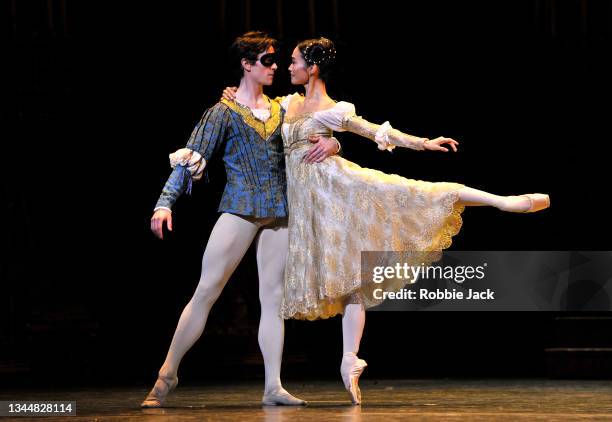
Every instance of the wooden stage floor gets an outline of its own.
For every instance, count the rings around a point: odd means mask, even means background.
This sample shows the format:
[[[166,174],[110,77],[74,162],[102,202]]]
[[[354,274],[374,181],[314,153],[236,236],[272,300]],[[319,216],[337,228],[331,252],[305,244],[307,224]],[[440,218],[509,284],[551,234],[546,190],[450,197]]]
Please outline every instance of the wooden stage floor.
[[[588,420],[612,420],[612,381],[525,379],[500,380],[450,379],[372,380],[364,379],[361,383],[364,402],[362,406],[351,406],[340,381],[286,383],[286,389],[310,402],[307,407],[270,407],[260,405],[262,384],[253,382],[196,386],[180,386],[171,395],[165,409],[140,409],[139,405],[147,392],[148,385],[134,388],[95,389],[43,391],[21,390],[4,390],[0,392],[0,400],[22,401],[27,400],[53,400],[76,401],[78,415],[60,418],[45,416],[44,421],[59,420],[86,421],[242,421],[288,422],[311,421],[323,422],[330,421],[355,422],[365,421],[436,420],[458,420],[481,421],[504,420],[543,420],[547,421]],[[38,418],[20,417],[13,420],[42,420]]]

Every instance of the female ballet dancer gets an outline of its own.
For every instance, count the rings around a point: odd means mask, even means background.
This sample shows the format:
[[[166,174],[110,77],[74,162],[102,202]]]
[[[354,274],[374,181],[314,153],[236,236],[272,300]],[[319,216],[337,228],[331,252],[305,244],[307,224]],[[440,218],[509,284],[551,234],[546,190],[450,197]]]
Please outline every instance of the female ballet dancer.
[[[361,167],[341,157],[333,156],[326,159],[319,147],[312,147],[310,142],[320,136],[331,136],[333,131],[350,131],[376,142],[380,150],[391,150],[398,146],[418,150],[447,151],[446,144],[456,151],[457,142],[449,138],[428,139],[409,135],[392,128],[388,122],[378,126],[356,115],[354,104],[335,101],[327,95],[326,84],[337,54],[334,44],[325,38],[301,41],[293,51],[289,68],[292,84],[305,86],[305,96],[294,94],[279,99],[285,112],[282,133],[286,164],[289,213],[289,249],[285,274],[284,296],[280,310],[282,317],[313,320],[342,314],[343,340],[343,355],[340,370],[344,384],[354,405],[362,402],[358,380],[367,363],[357,357],[365,322],[365,309],[381,303],[372,293],[375,287],[394,292],[404,287],[395,280],[373,285],[360,278],[360,251],[414,251],[408,265],[427,265],[439,259],[441,250],[448,248],[462,225],[461,214],[466,206],[492,206],[507,212],[534,212],[550,207],[550,198],[544,194],[529,194],[517,196],[500,196],[455,183],[414,180]],[[225,99],[233,99],[234,88],[224,90]]]

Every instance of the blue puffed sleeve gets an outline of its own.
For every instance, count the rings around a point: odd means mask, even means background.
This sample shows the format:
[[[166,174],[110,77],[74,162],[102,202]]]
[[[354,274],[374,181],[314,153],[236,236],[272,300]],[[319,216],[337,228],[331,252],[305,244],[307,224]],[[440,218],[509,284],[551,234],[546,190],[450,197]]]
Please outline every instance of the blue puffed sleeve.
[[[215,152],[220,148],[224,141],[229,120],[228,107],[221,103],[218,103],[206,111],[192,132],[188,141],[186,147],[200,154],[207,163]],[[169,177],[154,208],[171,208],[182,193],[186,191],[190,194],[191,188],[192,180],[190,171],[184,165],[176,165]]]

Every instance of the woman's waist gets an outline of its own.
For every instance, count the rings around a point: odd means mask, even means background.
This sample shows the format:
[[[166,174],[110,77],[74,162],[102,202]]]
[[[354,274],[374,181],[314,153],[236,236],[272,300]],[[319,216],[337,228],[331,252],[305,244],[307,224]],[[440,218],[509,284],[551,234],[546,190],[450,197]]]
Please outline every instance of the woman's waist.
[[[296,140],[284,145],[284,150],[286,156],[297,150],[300,149],[313,146],[314,145],[307,137],[305,138]],[[317,134],[312,135],[323,136],[332,136],[328,133],[322,134]]]
[[[307,140],[309,139],[301,139],[292,142],[286,145],[285,144],[284,150],[286,154],[298,149],[312,145],[310,141]]]

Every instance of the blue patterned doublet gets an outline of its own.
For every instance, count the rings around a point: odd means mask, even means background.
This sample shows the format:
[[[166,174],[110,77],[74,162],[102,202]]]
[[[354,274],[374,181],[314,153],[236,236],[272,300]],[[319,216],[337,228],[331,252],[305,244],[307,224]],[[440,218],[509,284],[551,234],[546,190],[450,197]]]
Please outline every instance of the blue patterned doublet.
[[[288,213],[285,167],[281,129],[284,112],[277,101],[268,100],[271,105],[270,118],[265,122],[258,120],[248,108],[233,102],[223,100],[207,110],[193,131],[185,147],[199,153],[207,163],[215,153],[222,151],[222,156],[227,176],[227,181],[218,211],[257,217],[286,217]],[[190,191],[192,181],[190,172],[185,166],[177,165],[169,177],[155,207],[171,207],[185,190]]]

